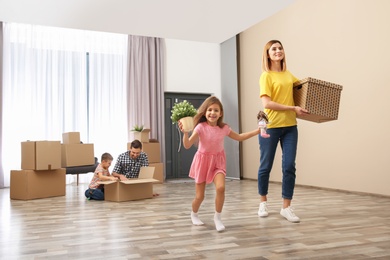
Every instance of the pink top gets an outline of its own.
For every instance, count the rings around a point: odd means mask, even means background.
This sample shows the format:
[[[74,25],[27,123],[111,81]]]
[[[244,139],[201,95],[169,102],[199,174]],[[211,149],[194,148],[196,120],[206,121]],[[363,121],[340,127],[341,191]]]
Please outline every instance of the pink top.
[[[100,163],[95,170],[94,175],[89,185],[89,188],[92,189],[101,188],[99,187],[100,185],[96,182],[100,181],[99,176],[99,172],[100,172],[105,176],[110,176],[109,170],[107,168],[107,170],[102,167]]]
[[[218,126],[211,126],[206,122],[202,122],[195,127],[194,132],[198,133],[199,138],[199,142],[198,149],[193,159],[191,167],[189,177],[194,178],[196,183],[202,183],[204,182],[209,183],[213,182],[214,178],[217,173],[222,173],[226,175],[226,158],[224,150],[224,137],[230,134],[231,128],[226,124],[222,129]]]

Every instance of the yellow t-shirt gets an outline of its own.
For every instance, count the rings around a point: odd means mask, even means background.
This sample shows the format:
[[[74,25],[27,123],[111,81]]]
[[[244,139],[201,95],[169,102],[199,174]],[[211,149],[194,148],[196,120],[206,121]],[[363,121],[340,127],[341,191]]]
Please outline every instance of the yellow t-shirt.
[[[260,86],[260,97],[265,96],[263,95],[269,96],[271,100],[277,103],[292,106],[294,106],[293,91],[293,83],[299,80],[288,71],[278,72],[271,71],[269,72],[264,72],[261,74],[259,82]],[[280,111],[268,109],[265,109],[265,113],[267,113],[269,120],[268,128],[275,128],[293,126],[297,124],[296,117],[296,112],[288,110],[284,111]]]

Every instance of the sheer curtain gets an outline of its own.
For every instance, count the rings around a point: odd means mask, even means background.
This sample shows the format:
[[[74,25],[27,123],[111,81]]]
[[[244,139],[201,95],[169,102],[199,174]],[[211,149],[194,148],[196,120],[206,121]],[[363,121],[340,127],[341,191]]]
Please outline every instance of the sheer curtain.
[[[115,157],[126,148],[128,130],[127,125],[126,88],[127,36],[125,35],[76,30],[30,25],[5,23],[3,35],[4,53],[3,65],[2,134],[2,164],[4,172],[4,185],[9,187],[9,174],[11,169],[20,169],[20,142],[27,140],[62,140],[62,132],[76,131],[80,132],[82,142],[95,144],[95,156],[99,158],[103,152],[109,152]]]
[[[88,73],[89,75],[89,106],[88,106],[90,118],[89,127],[89,140],[95,143],[95,155],[98,154],[99,161],[102,153],[107,152],[111,153],[115,160],[117,156],[127,150],[128,133],[127,122],[126,77],[127,63],[127,35],[118,35],[119,38],[114,42],[112,38],[114,35],[100,39],[96,38],[92,41],[102,48],[103,46],[106,52],[100,52],[96,51],[89,54],[90,66]]]
[[[164,40],[160,38],[137,36],[129,36],[128,37],[128,98],[128,128],[132,129],[134,125],[143,125],[151,130],[151,138],[157,139],[160,143],[162,162],[165,162],[164,103],[164,79],[165,47]]]

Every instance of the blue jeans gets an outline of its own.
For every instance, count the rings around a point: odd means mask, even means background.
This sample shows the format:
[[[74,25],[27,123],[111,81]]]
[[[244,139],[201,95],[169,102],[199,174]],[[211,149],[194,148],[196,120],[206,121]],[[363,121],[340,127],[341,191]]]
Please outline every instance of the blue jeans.
[[[270,134],[270,138],[262,138],[259,134],[260,156],[260,166],[258,172],[258,191],[261,196],[264,196],[268,194],[269,179],[278,143],[280,142],[282,150],[282,171],[283,175],[282,182],[282,198],[291,200],[293,196],[295,184],[296,172],[295,164],[298,139],[298,130],[296,125],[291,127],[273,128],[267,129],[267,133]]]
[[[90,199],[97,200],[104,200],[104,190],[100,189],[87,189],[85,192],[85,196]]]

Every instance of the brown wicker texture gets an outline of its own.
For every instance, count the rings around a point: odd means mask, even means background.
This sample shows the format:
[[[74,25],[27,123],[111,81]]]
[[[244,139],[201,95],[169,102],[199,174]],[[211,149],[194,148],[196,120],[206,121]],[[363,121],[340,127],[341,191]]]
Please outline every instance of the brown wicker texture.
[[[308,77],[294,84],[293,92],[295,105],[296,105],[308,110],[311,114],[297,117],[301,119],[319,123],[338,119],[338,115],[339,109],[342,86],[332,83]]]

